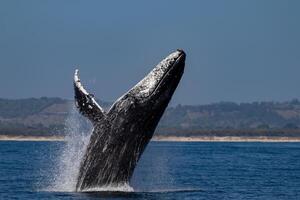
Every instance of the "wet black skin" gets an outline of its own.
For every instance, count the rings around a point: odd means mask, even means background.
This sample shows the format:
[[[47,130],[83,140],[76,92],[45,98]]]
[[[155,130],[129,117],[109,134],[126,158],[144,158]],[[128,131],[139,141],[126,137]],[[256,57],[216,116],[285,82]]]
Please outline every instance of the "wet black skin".
[[[115,186],[127,183],[129,182],[135,167],[141,155],[152,137],[156,127],[168,104],[181,78],[184,71],[185,59],[185,53],[181,50],[177,50],[178,55],[169,65],[167,70],[161,75],[157,77],[155,86],[150,89],[150,93],[144,94],[141,90],[141,86],[136,86],[114,103],[110,110],[106,112],[96,106],[92,101],[93,97],[82,93],[75,83],[75,98],[77,107],[81,113],[92,121],[94,128],[87,150],[81,164],[76,190],[81,191],[85,189],[110,185]]]

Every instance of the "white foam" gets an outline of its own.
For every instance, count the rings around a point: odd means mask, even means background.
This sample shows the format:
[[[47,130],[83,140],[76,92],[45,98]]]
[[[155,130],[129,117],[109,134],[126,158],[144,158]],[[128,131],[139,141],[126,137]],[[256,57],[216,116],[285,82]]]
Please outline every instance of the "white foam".
[[[81,191],[83,192],[134,192],[134,190],[130,185],[126,183],[126,184],[109,185],[100,187],[88,188]]]

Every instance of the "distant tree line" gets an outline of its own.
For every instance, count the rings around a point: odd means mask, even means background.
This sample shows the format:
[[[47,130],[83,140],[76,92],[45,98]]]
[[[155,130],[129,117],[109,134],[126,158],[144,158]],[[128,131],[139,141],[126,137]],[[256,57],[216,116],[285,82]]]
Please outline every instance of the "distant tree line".
[[[226,102],[214,103],[206,105],[178,105],[174,107],[169,107],[164,114],[159,124],[156,132],[159,134],[176,134],[181,135],[185,134],[216,135],[225,134],[244,135],[267,134],[280,135],[284,134],[293,135],[298,134],[300,125],[300,103],[298,99],[284,102],[264,102],[242,103]],[[73,100],[69,100],[58,98],[53,98],[44,97],[40,98],[16,99],[15,100],[5,99],[0,99],[0,134],[18,134],[41,135],[62,135],[66,133],[65,122],[72,110],[70,105],[73,105]],[[104,108],[107,110],[112,103],[99,101]],[[88,130],[88,124],[84,127]]]

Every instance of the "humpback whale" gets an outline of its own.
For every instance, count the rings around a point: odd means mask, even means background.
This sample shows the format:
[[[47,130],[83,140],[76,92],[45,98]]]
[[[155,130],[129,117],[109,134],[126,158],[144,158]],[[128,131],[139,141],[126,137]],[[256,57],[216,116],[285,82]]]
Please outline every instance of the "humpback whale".
[[[82,191],[98,187],[113,186],[117,186],[129,183],[135,167],[141,155],[152,137],[156,127],[168,104],[181,78],[184,71],[186,53],[182,50],[177,50],[164,59],[145,77],[131,89],[122,96],[112,105],[108,111],[104,111],[96,101],[93,95],[87,92],[83,86],[79,78],[78,70],[75,71],[74,80],[75,100],[75,104],[81,114],[90,120],[93,125],[93,131],[79,170],[76,187],[76,191]]]

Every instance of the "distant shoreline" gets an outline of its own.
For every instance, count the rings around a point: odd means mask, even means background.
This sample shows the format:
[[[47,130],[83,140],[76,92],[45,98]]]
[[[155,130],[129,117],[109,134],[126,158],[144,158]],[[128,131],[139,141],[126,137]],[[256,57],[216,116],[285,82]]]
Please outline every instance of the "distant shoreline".
[[[267,136],[255,136],[251,137],[245,136],[204,136],[188,137],[168,136],[154,136],[152,140],[153,141],[158,141],[179,142],[300,142],[300,137],[287,137]]]
[[[30,136],[18,135],[14,136],[8,135],[0,135],[0,141],[64,141],[64,137],[62,136]]]
[[[290,137],[268,136],[255,136],[251,137],[245,136],[246,137],[236,136],[198,136],[194,137],[174,136],[154,136],[151,141],[164,142],[300,142],[300,137]],[[63,141],[65,140],[63,136],[30,136],[18,135],[14,136],[8,135],[0,135],[0,141]]]

